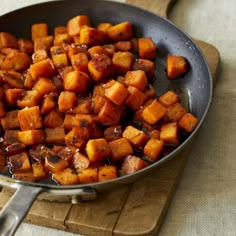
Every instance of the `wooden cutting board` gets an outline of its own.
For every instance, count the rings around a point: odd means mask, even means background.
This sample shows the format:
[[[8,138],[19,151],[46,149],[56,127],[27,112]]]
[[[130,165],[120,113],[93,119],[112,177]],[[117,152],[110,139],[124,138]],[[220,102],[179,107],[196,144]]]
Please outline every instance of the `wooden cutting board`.
[[[152,173],[133,184],[108,192],[100,194],[97,200],[91,202],[81,203],[77,205],[73,205],[69,203],[61,203],[37,200],[33,205],[25,220],[26,222],[39,225],[63,230],[85,235],[114,235],[118,236],[137,235],[156,235],[167,211],[171,200],[184,168],[191,147],[191,143],[180,155],[164,164]],[[166,18],[168,11],[177,0],[127,0],[128,3],[133,4],[152,11]],[[215,84],[215,80],[220,58],[217,49],[213,46],[201,41],[196,40],[207,60]],[[4,206],[11,196],[11,194],[3,189],[0,193],[0,209]]]

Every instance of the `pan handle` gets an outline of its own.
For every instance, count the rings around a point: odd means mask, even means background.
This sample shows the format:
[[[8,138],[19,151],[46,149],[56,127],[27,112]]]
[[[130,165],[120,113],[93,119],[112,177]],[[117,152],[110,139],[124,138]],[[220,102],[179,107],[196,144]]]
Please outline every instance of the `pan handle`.
[[[14,235],[14,234],[21,223],[22,222],[37,196],[43,191],[43,188],[24,185],[19,185],[16,191],[12,197],[9,201],[4,207],[0,213],[0,236],[9,236]]]

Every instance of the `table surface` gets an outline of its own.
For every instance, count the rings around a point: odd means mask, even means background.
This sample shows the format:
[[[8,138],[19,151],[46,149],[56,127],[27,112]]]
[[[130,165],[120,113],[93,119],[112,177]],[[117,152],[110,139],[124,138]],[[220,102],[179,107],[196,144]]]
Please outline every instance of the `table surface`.
[[[220,1],[210,0],[197,0],[193,1],[185,0],[178,0],[169,17],[175,24],[182,28],[185,32],[194,37],[215,45],[219,50],[221,57],[221,63],[217,86],[215,90],[212,105],[205,121],[199,132],[194,144],[181,180],[175,194],[159,235],[163,236],[170,235],[189,235],[193,236],[198,235],[236,235],[236,157],[235,159],[236,129],[235,123],[236,117],[236,79],[234,78],[236,73],[236,14],[235,16],[236,8],[235,0]],[[18,236],[25,235],[30,236],[32,235],[69,236],[76,235],[73,234],[23,223],[16,234]],[[45,0],[1,0],[0,15],[8,12],[14,9],[39,2],[45,2]]]

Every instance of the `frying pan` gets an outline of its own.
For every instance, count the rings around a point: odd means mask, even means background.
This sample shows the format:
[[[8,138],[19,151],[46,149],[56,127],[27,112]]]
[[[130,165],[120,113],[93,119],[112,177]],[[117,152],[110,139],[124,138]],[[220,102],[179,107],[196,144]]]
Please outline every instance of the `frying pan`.
[[[208,111],[211,102],[212,92],[212,82],[207,64],[202,54],[196,44],[183,32],[173,24],[167,20],[159,16],[136,7],[121,3],[98,0],[68,0],[66,1],[58,1],[39,4],[20,9],[7,14],[0,17],[0,31],[4,31],[12,33],[19,37],[23,36],[30,38],[31,25],[35,23],[44,22],[48,23],[52,33],[55,26],[61,25],[65,25],[68,20],[74,16],[82,14],[89,15],[93,25],[104,22],[118,23],[124,21],[130,21],[134,27],[136,37],[152,37],[157,46],[158,51],[155,63],[155,73],[156,79],[154,85],[158,95],[162,94],[166,91],[171,89],[182,95],[181,98],[190,111],[199,118],[200,122],[194,131],[173,151],[158,161],[139,171],[133,174],[104,182],[67,186],[60,186],[47,183],[31,183],[12,179],[0,173],[0,185],[12,188],[17,189],[14,195],[8,203],[2,210],[0,216],[0,235],[11,235],[15,232],[38,195],[55,195],[59,197],[63,196],[75,203],[80,199],[88,200],[96,198],[97,193],[126,184],[131,183],[150,172],[160,165],[174,157],[192,140],[200,127]],[[190,66],[189,72],[183,77],[174,81],[169,81],[166,77],[165,69],[167,54],[174,54],[181,55],[187,58]]]

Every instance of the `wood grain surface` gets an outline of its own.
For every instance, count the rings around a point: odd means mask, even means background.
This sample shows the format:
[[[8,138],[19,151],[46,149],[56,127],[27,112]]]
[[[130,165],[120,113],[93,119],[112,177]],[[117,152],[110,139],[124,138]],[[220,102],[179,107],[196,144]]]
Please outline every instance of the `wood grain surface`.
[[[35,224],[86,235],[114,235],[118,236],[133,235],[154,235],[160,228],[165,215],[186,163],[189,152],[191,148],[191,144],[175,158],[162,165],[152,173],[131,185],[124,186],[118,189],[100,194],[97,200],[91,202],[81,203],[77,205],[72,205],[69,203],[62,203],[36,200],[27,216],[26,221]],[[140,0],[127,0],[128,4],[133,4],[149,10],[167,18],[168,11],[172,5],[177,1],[173,0],[148,0],[144,1]],[[198,45],[201,49],[208,63],[215,84],[216,74],[220,59],[217,49],[213,46],[199,40],[195,40]],[[4,206],[12,194],[3,190],[0,194],[0,209]]]

